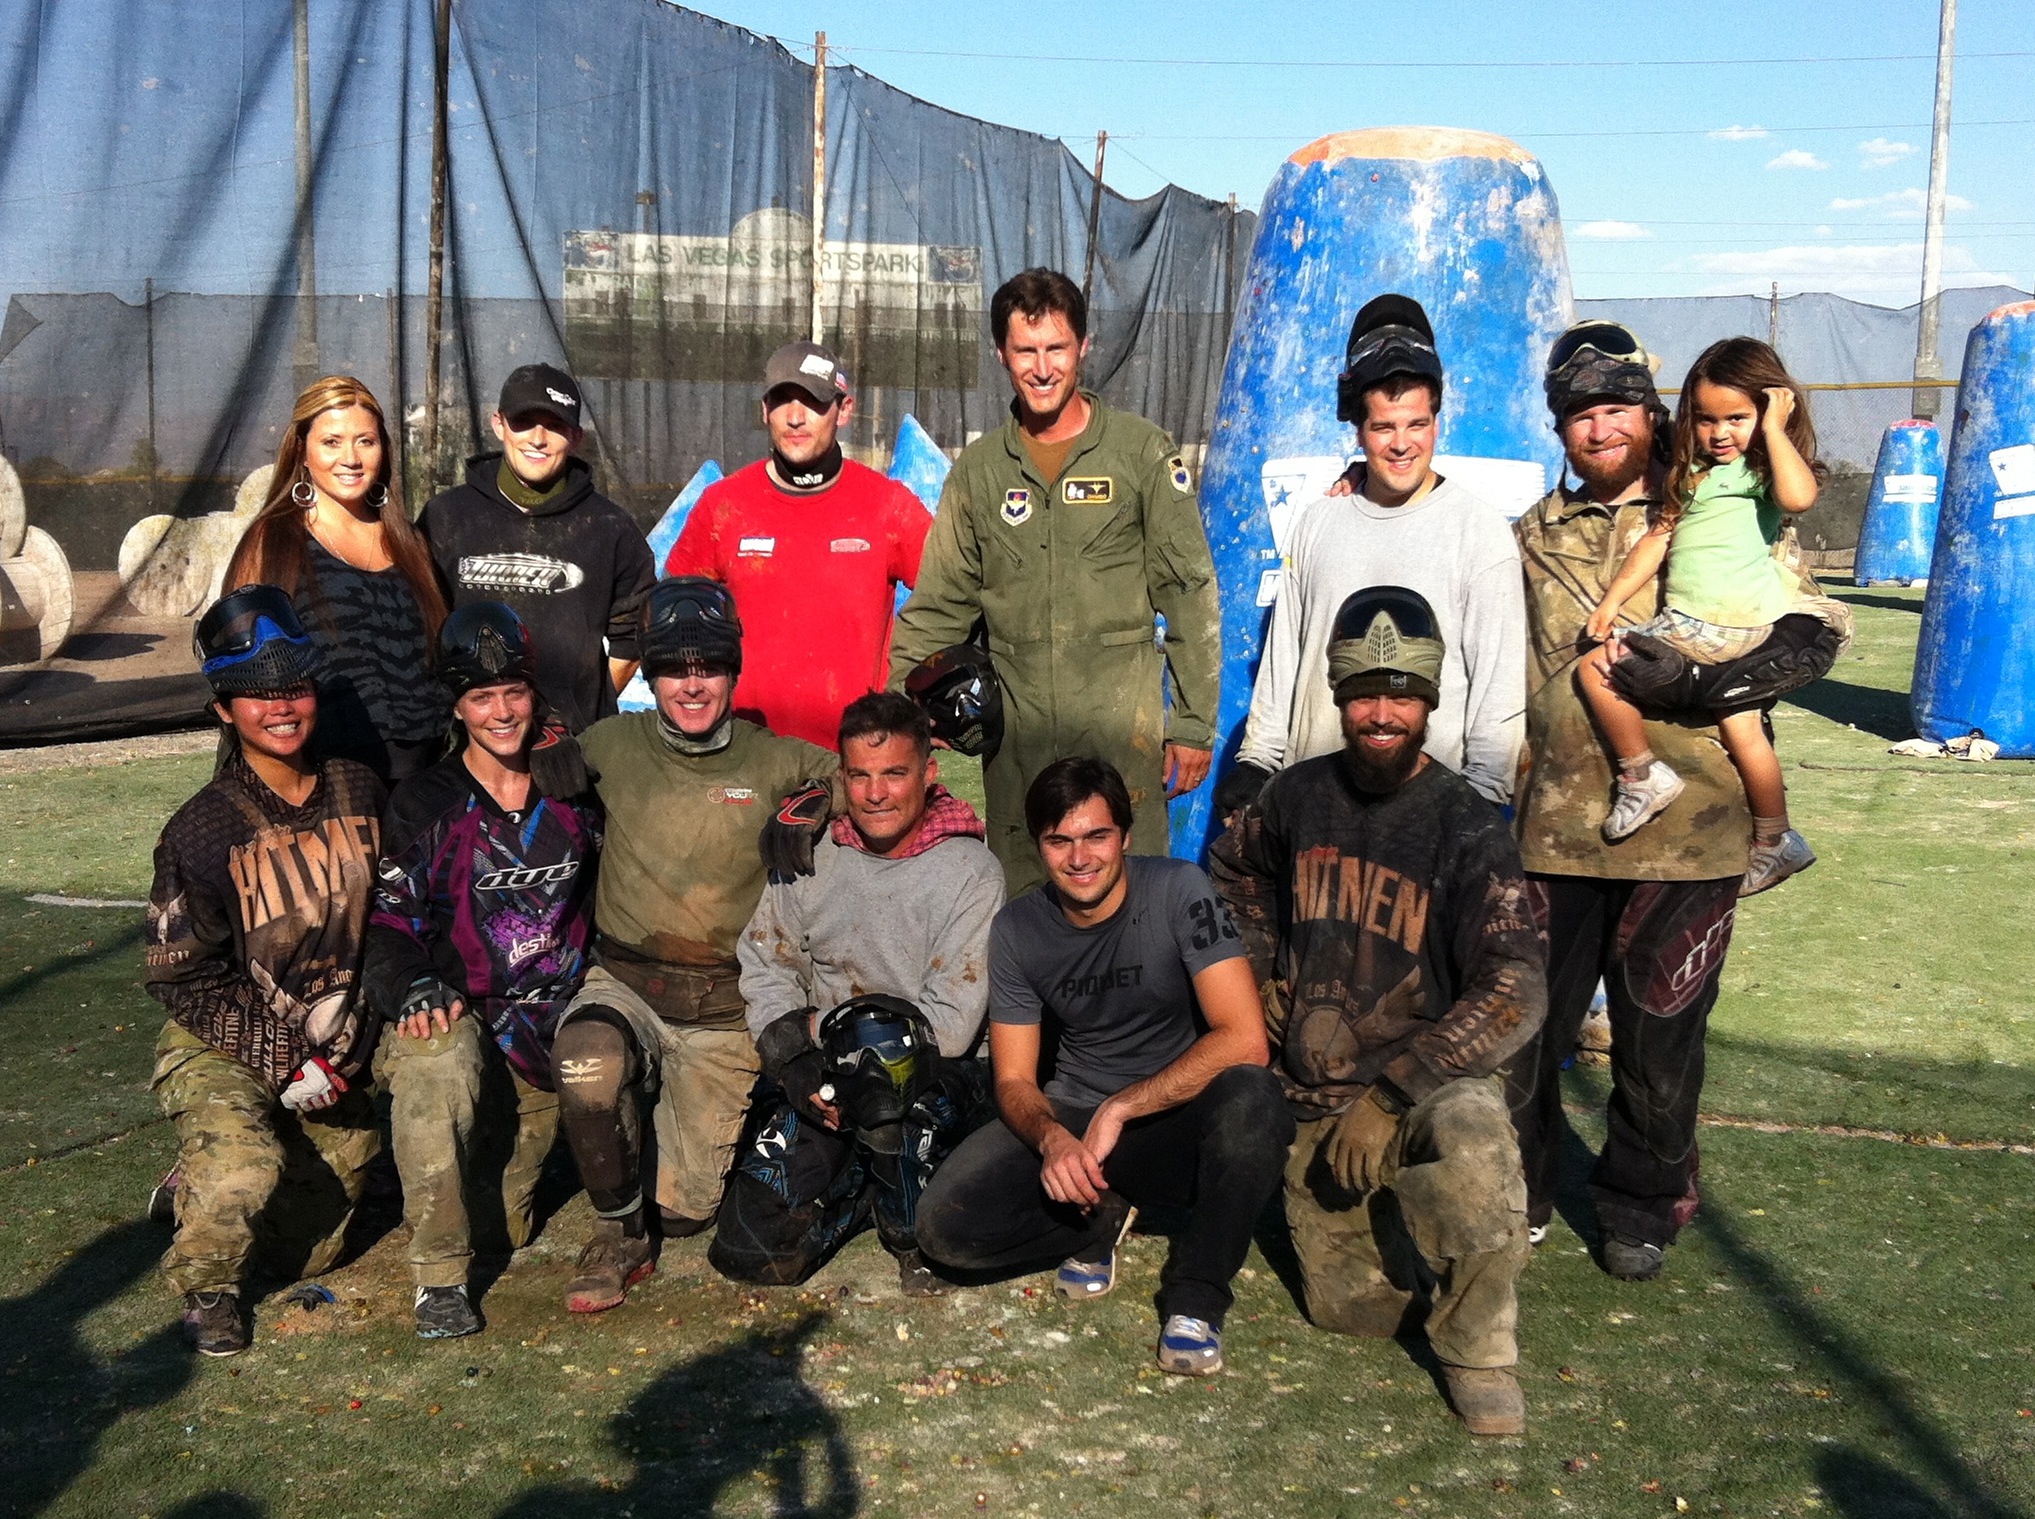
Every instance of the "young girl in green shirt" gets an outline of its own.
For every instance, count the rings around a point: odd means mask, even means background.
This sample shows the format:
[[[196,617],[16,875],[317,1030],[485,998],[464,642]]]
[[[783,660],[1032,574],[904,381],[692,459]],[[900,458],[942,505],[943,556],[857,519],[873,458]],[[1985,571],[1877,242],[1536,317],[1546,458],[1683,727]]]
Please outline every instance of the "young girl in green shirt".
[[[1599,646],[1580,667],[1584,694],[1619,763],[1616,793],[1602,832],[1609,841],[1626,837],[1666,809],[1685,787],[1681,777],[1651,754],[1639,709],[1614,686],[1610,674],[1630,633],[1648,634],[1698,664],[1721,665],[1743,658],[1765,643],[1775,622],[1804,600],[1798,577],[1772,554],[1784,517],[1812,507],[1819,493],[1814,434],[1804,393],[1770,345],[1742,336],[1714,343],[1696,359],[1681,390],[1674,432],[1674,458],[1656,520],[1630,552],[1586,626]],[[1806,840],[1789,826],[1782,773],[1758,705],[1715,711],[1722,742],[1742,777],[1755,827],[1744,895],[1765,889],[1815,862]],[[1627,600],[1657,576],[1665,560],[1667,573],[1660,614],[1635,628],[1618,629],[1614,619]]]

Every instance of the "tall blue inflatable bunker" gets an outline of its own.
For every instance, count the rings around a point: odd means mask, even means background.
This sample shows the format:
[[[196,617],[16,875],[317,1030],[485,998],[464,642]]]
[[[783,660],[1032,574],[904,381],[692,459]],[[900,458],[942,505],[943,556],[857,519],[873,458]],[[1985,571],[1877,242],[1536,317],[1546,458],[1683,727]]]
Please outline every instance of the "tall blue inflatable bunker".
[[[1883,437],[1870,487],[1855,560],[1854,581],[1857,586],[1924,584],[1928,577],[1937,529],[1943,473],[1943,441],[1934,422],[1909,418],[1890,425]]]
[[[1323,493],[1357,451],[1355,429],[1336,419],[1336,385],[1352,320],[1365,301],[1394,291],[1419,299],[1431,319],[1447,375],[1436,467],[1516,517],[1557,480],[1562,458],[1546,412],[1540,376],[1551,342],[1573,319],[1569,279],[1556,196],[1536,160],[1509,139],[1475,131],[1425,127],[1369,128],[1325,137],[1292,154],[1268,188],[1236,315],[1199,497],[1221,592],[1224,653],[1215,774],[1226,771],[1240,739],[1269,610],[1277,595],[1286,531],[1296,511]],[[1173,853],[1198,860],[1212,833],[1212,784],[1173,804]]]
[[[1911,701],[1917,731],[1940,742],[1978,729],[2001,746],[2002,757],[2035,758],[2035,301],[1996,309],[1972,330],[1967,343],[1943,501],[1922,622]]]

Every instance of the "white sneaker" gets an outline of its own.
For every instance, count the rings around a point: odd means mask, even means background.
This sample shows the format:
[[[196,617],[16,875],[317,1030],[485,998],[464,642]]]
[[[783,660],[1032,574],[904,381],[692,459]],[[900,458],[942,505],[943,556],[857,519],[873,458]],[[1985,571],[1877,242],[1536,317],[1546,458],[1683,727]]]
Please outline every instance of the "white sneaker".
[[[1635,779],[1620,771],[1616,781],[1616,791],[1610,811],[1602,826],[1602,835],[1608,841],[1615,842],[1624,839],[1669,807],[1686,787],[1679,775],[1663,761],[1655,759],[1644,776]]]
[[[1800,832],[1789,828],[1776,843],[1765,845],[1755,843],[1751,851],[1748,869],[1737,894],[1742,898],[1765,891],[1814,864],[1817,857]]]

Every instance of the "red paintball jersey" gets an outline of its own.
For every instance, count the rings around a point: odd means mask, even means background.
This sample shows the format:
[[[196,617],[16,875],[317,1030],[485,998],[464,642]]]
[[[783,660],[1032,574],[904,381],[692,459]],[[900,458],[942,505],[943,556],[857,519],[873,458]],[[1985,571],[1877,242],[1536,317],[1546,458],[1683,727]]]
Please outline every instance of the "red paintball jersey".
[[[886,685],[895,584],[913,585],[933,516],[905,486],[850,460],[830,487],[816,493],[790,492],[776,485],[760,460],[707,489],[695,505],[663,568],[666,575],[706,575],[732,590],[743,626],[743,668],[733,696],[736,712],[773,730],[833,749],[845,705]]]

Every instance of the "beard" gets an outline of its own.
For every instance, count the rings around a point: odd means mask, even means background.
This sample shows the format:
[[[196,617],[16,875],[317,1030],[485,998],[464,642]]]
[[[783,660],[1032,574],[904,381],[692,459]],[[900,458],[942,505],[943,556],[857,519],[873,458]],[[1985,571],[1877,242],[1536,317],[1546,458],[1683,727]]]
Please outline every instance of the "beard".
[[[1625,452],[1618,454],[1592,454],[1577,450],[1568,451],[1568,465],[1586,489],[1596,495],[1615,496],[1646,475],[1653,454],[1653,429],[1631,436]]]
[[[1424,716],[1412,726],[1386,722],[1352,723],[1346,716],[1341,723],[1346,745],[1344,753],[1352,778],[1359,789],[1369,793],[1384,794],[1395,790],[1411,777],[1421,762],[1427,724]],[[1370,735],[1403,734],[1402,742],[1388,750],[1378,750],[1363,742]]]

